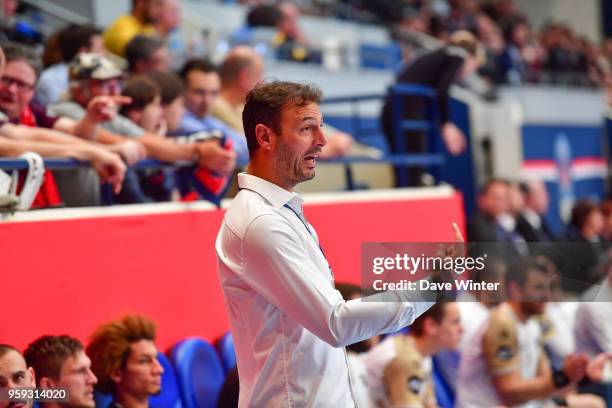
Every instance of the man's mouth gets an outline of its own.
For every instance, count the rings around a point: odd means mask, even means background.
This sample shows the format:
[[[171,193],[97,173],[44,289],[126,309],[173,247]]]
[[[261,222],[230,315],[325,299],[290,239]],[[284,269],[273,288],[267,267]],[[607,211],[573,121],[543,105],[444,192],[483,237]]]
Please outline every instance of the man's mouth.
[[[317,160],[319,156],[318,154],[310,154],[312,155],[307,155],[304,157],[304,161],[308,164],[312,165],[313,166],[315,165]]]

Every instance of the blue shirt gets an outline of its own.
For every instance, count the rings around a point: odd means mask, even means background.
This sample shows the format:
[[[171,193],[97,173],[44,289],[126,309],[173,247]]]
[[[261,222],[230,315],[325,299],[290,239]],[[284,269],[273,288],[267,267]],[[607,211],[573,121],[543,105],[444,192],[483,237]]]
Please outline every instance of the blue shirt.
[[[36,86],[35,96],[35,100],[44,106],[57,102],[68,89],[69,87],[69,73],[68,64],[63,62],[54,65],[44,70],[41,74]]]
[[[196,115],[187,109],[181,119],[179,128],[176,132],[172,132],[176,135],[187,135],[201,131],[221,130],[225,135],[233,141],[233,149],[236,153],[237,157],[236,161],[236,165],[241,167],[246,165],[249,160],[249,154],[245,136],[237,132],[228,126],[223,122],[209,115],[203,118]]]

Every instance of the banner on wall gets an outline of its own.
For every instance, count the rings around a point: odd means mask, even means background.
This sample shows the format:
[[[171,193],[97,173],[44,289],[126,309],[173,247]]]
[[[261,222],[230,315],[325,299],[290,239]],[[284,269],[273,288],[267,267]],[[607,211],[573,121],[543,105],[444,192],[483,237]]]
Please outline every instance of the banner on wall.
[[[591,126],[563,126],[541,125],[528,125],[523,127],[523,161],[521,171],[522,178],[529,180],[541,180],[545,182],[550,196],[550,204],[547,219],[551,226],[559,234],[563,234],[565,230],[565,225],[571,217],[571,210],[576,199],[587,198],[599,201],[605,196],[608,161],[605,155],[605,138],[601,127]]]

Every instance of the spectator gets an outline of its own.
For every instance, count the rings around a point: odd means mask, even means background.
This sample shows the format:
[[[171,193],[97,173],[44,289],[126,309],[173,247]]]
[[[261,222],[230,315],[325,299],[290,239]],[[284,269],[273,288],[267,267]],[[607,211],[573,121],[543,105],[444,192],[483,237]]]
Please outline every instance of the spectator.
[[[102,40],[101,31],[91,26],[85,26],[71,25],[61,30],[58,35],[59,48],[61,56],[61,61],[45,69],[41,74],[37,84],[34,98],[41,105],[46,106],[57,101],[68,91],[69,85],[69,79],[68,64],[74,59],[77,54],[85,52],[104,53],[105,49]]]
[[[218,205],[229,181],[229,176],[235,168],[236,154],[232,149],[232,140],[226,139],[223,131],[216,127],[204,128],[190,127],[183,127],[182,120],[184,118],[183,91],[182,81],[176,75],[162,72],[154,72],[149,75],[158,86],[161,94],[161,102],[169,134],[173,135],[174,139],[200,142],[207,141],[214,149],[215,155],[214,159],[221,171],[211,172],[201,169],[182,168],[176,171],[176,179],[178,190],[184,200],[188,201],[203,198]]]
[[[247,93],[262,79],[263,67],[263,60],[252,48],[245,46],[236,46],[228,53],[219,68],[219,74],[221,81],[221,88],[219,97],[215,99],[212,109],[211,114],[222,121],[243,136],[242,112],[245,102]],[[353,140],[351,136],[327,124],[323,129],[328,142],[322,151],[321,158],[327,158],[347,155],[352,144]]]
[[[462,331],[458,305],[450,302],[438,302],[415,320],[407,335],[390,336],[369,351],[365,359],[368,375],[368,381],[373,399],[383,406],[406,406],[425,407],[436,406],[436,400],[431,376],[432,366],[431,357],[442,349],[456,349],[459,343]]]
[[[601,212],[603,216],[603,226],[601,234],[602,239],[607,242],[612,242],[612,199],[608,198],[601,205]]]
[[[179,0],[164,0],[161,13],[156,25],[157,34],[165,41],[170,57],[170,66],[173,71],[179,70],[189,56],[201,55],[204,50],[204,38],[199,30],[190,31],[184,27],[181,22],[181,9]]]
[[[131,39],[140,34],[149,35],[155,34],[155,29],[154,25],[160,19],[163,8],[163,4],[164,0],[132,0],[132,8],[131,13],[121,16],[110,25],[104,33],[104,46],[111,52],[120,56],[124,56],[125,48]]]
[[[562,369],[553,374],[541,349],[541,333],[537,324],[530,318],[543,312],[549,295],[548,280],[548,270],[534,260],[530,258],[512,264],[506,277],[509,300],[492,310],[488,320],[472,339],[461,356],[457,403],[459,407],[484,406],[517,405],[531,401],[534,406],[541,406],[554,395],[566,395],[568,406],[575,406],[567,392],[585,376],[588,359],[583,355],[570,355],[566,359]],[[589,397],[592,406],[604,406],[603,402],[594,397]]]
[[[93,392],[97,379],[91,370],[91,361],[84,351],[83,346],[79,340],[69,336],[42,336],[30,344],[24,353],[27,364],[34,369],[36,376],[36,386],[40,388],[61,388],[66,390],[67,400],[60,403],[45,403],[44,408],[59,408],[67,405],[75,407],[88,408],[96,408]]]
[[[105,114],[98,116],[98,120],[105,129],[98,135],[103,141],[123,140],[127,137],[135,138],[144,145],[151,157],[164,161],[196,161],[199,166],[215,171],[225,172],[225,163],[220,163],[218,159],[219,155],[214,142],[206,143],[186,143],[181,145],[147,132],[128,119],[120,115],[109,116]],[[70,100],[55,104],[50,107],[52,112],[77,119],[83,117],[86,113],[85,107],[89,106],[96,97],[115,98],[120,93],[122,73],[109,59],[97,54],[81,54],[71,65],[71,81]],[[131,196],[124,197],[127,200],[145,200],[134,186]],[[130,185],[135,185],[133,180]]]
[[[234,150],[236,154],[236,166],[244,166],[248,163],[249,157],[245,135],[237,132],[211,115],[213,105],[220,92],[221,85],[219,75],[215,66],[207,60],[199,59],[193,59],[186,63],[180,74],[185,86],[185,104],[186,110],[181,120],[180,127],[176,134],[189,134],[201,131],[219,130],[232,141]]]
[[[565,291],[581,293],[591,285],[599,281],[601,277],[595,267],[599,263],[600,258],[603,254],[603,246],[601,236],[604,225],[604,220],[600,209],[593,201],[586,199],[582,199],[577,201],[574,205],[572,212],[570,223],[567,229],[566,236],[567,241],[573,242],[567,254],[574,262],[578,262],[574,268],[565,268],[564,278],[561,282]]]
[[[214,101],[211,112],[213,116],[222,121],[239,133],[244,134],[244,130],[242,120],[242,113],[248,92],[254,87],[256,83],[262,80],[263,74],[263,61],[260,55],[255,52],[252,48],[245,46],[236,46],[225,57],[219,68],[219,75],[221,82],[221,87],[219,95]]]
[[[160,136],[165,136],[167,127],[161,103],[160,91],[156,83],[146,76],[142,76],[136,75],[129,79],[122,92],[123,95],[130,98],[131,102],[122,106],[120,112],[125,117],[129,119],[147,132],[158,134]]]
[[[528,77],[528,67],[524,57],[523,53],[528,44],[528,41],[531,35],[529,26],[526,20],[517,20],[509,27],[506,36],[506,42],[507,46],[505,51],[501,58],[503,68],[505,72],[507,82],[516,85],[524,83]]]
[[[276,27],[277,31],[272,43],[276,46],[276,55],[278,59],[300,62],[321,62],[321,57],[320,52],[316,51],[311,48],[307,39],[299,25],[300,11],[298,7],[289,1],[282,1],[277,5],[280,12],[280,18],[277,22]]]
[[[5,45],[6,65],[0,85],[0,109],[12,123],[47,128],[78,136],[74,138],[62,136],[55,134],[36,132],[33,135],[47,142],[51,141],[69,144],[81,144],[86,142],[82,139],[90,140],[95,138],[98,130],[97,125],[92,118],[98,110],[103,108],[112,101],[93,101],[89,107],[88,114],[76,121],[63,117],[59,118],[48,115],[43,109],[32,103],[37,76],[40,71],[40,61],[34,51],[25,46],[13,44]],[[115,190],[119,192],[126,166],[116,162],[113,155],[108,155],[103,159],[106,163],[115,162],[106,172],[99,168],[95,169],[106,180],[112,181],[115,186]],[[83,185],[89,186],[90,194],[95,197],[99,187],[99,181],[94,171],[86,169],[80,173],[83,178]],[[117,143],[108,147],[109,151],[130,155],[133,151],[137,156],[139,145]],[[62,200],[68,204],[71,200],[70,183],[65,183],[59,180],[66,173],[56,172],[55,177],[59,175],[58,180]],[[87,155],[100,160],[102,152],[96,151]],[[73,154],[83,156],[83,150],[92,151],[89,147]]]
[[[472,216],[468,223],[468,236],[471,242],[511,242],[518,243],[525,241],[516,231],[516,223],[515,219],[511,214],[512,209],[511,204],[511,184],[504,180],[495,179],[490,181],[485,185],[480,194],[478,200],[478,212]]]
[[[26,365],[26,362],[21,353],[15,348],[9,345],[4,344],[0,344],[0,388],[5,389],[9,389],[25,387],[35,387],[35,375],[34,370]],[[1,401],[0,408],[18,406],[19,404]],[[23,408],[32,408],[32,401],[30,400],[21,405]]]
[[[160,37],[166,39],[175,30],[180,26],[181,22],[180,4],[179,0],[163,0],[160,13],[155,25],[157,32],[160,36]]]
[[[142,35],[137,35],[128,43],[125,49],[125,56],[128,62],[128,69],[131,74],[145,74],[154,71],[160,71],[164,72],[168,70],[170,65],[170,59],[167,47],[162,40],[156,37],[150,37]]]
[[[452,35],[450,45],[433,52],[423,55],[403,68],[396,79],[396,83],[405,83],[418,84],[433,88],[436,91],[442,137],[447,148],[454,156],[463,152],[466,146],[465,135],[450,121],[449,112],[449,98],[448,91],[451,84],[457,79],[467,77],[477,70],[482,59],[479,43],[472,34],[464,31],[459,31]],[[408,152],[424,152],[426,148],[426,135],[422,132],[411,132],[394,135],[392,106],[395,102],[390,94],[386,98],[381,117],[383,129],[392,153],[406,153],[399,150],[397,138],[405,138],[405,144]],[[404,118],[417,119],[424,119],[426,108],[422,98],[409,97],[404,100]],[[397,167],[396,172],[396,183],[403,178],[409,178],[409,185],[422,185],[423,168],[414,168],[409,171],[404,167]]]
[[[517,231],[524,237],[527,242],[554,242],[556,238],[545,218],[549,205],[549,195],[545,184],[541,181],[533,181],[521,184],[522,191],[524,195],[525,202],[525,206],[521,213],[517,216]]]
[[[161,377],[164,370],[157,358],[158,352],[155,342],[156,336],[156,323],[143,316],[126,315],[122,319],[111,322],[98,327],[93,334],[86,350],[92,361],[92,369],[98,379],[97,390],[112,395],[113,401],[109,408],[145,408],[149,406],[148,401],[150,396],[157,394],[161,391]]]

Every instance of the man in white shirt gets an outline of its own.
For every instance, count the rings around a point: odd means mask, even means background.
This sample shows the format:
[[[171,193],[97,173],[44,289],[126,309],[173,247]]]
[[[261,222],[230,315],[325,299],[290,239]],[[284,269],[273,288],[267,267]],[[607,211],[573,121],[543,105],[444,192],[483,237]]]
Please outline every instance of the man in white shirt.
[[[547,399],[555,395],[564,395],[585,376],[588,359],[583,355],[567,355],[562,369],[553,373],[541,345],[542,330],[534,317],[543,313],[549,290],[548,271],[544,265],[528,257],[510,266],[506,279],[509,301],[503,303],[492,310],[488,319],[462,350],[459,375],[457,407],[461,408],[494,407],[503,405],[527,408],[544,407]],[[568,406],[580,406],[580,398],[577,404],[569,398],[565,401]],[[600,401],[594,397],[595,401],[590,406],[602,406]]]
[[[368,373],[368,381],[372,398],[382,407],[407,407],[414,408],[437,407],[432,376],[432,356],[443,349],[452,350],[457,348],[462,333],[460,313],[458,304],[454,302],[446,302],[442,301],[430,308],[413,323],[407,335],[401,335],[389,336],[368,352],[365,361]]]
[[[314,229],[303,216],[301,196],[292,191],[297,184],[313,178],[318,157],[326,141],[322,131],[322,116],[318,106],[321,96],[320,91],[312,86],[280,81],[259,84],[249,93],[243,113],[245,132],[251,160],[247,172],[238,175],[239,192],[226,214],[216,242],[220,279],[235,341],[240,382],[240,407],[354,407],[356,403],[349,376],[345,346],[385,332],[393,332],[409,324],[431,306],[432,302],[413,302],[408,293],[394,293],[398,302],[364,302],[359,299],[344,301],[340,293],[334,289],[333,276]]]

